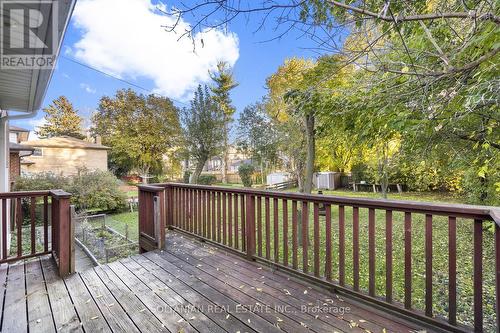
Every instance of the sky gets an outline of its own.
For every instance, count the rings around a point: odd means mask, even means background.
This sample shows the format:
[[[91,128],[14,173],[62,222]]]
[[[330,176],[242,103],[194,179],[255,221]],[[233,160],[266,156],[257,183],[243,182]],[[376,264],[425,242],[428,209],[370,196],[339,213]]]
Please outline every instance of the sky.
[[[294,57],[316,58],[317,54],[311,50],[313,42],[306,38],[301,38],[298,32],[289,33],[279,40],[267,41],[277,36],[273,22],[256,32],[261,16],[240,17],[233,21],[226,30],[215,30],[199,32],[194,35],[194,41],[188,38],[177,39],[187,26],[197,23],[195,19],[187,18],[179,22],[176,32],[168,32],[162,27],[173,24],[173,18],[164,14],[160,11],[176,5],[176,1],[138,0],[78,0],[65,37],[57,65],[42,105],[42,109],[63,94],[70,100],[83,118],[85,128],[90,125],[90,117],[97,107],[102,96],[112,96],[118,89],[130,88],[140,93],[155,93],[171,98],[179,108],[186,106],[197,84],[210,83],[209,70],[213,70],[219,60],[227,61],[233,68],[234,76],[239,85],[230,93],[238,114],[246,106],[257,101],[266,94],[265,81],[287,58]],[[40,110],[35,118],[15,121],[11,123],[32,130],[43,123],[44,112]]]

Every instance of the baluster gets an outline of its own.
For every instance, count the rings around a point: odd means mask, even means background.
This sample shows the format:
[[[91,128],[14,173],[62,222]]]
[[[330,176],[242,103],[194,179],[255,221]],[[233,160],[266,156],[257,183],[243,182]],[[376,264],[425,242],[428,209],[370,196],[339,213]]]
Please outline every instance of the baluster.
[[[228,195],[228,230],[229,246],[232,247],[233,245],[233,226],[232,211],[233,213],[232,198],[233,196],[230,192]]]
[[[216,241],[217,237],[216,223],[216,194],[215,192],[211,192],[211,201],[212,205],[211,210],[212,215],[211,218],[211,239],[214,241]]]
[[[202,198],[201,199],[202,216],[202,231],[203,237],[207,238],[207,200],[206,191],[202,189],[201,194]]]
[[[7,259],[7,208],[7,198],[3,199],[2,200],[2,259]]]
[[[235,194],[234,197],[234,248],[237,249],[239,248],[239,242],[238,223],[239,216],[238,211],[238,194]]]
[[[190,232],[195,233],[195,224],[194,217],[195,219],[194,199],[195,201],[194,194],[194,189],[189,189],[189,207],[190,227]]]
[[[297,255],[298,247],[298,233],[297,226],[298,228],[297,213],[297,201],[293,199],[292,204],[292,265],[293,269],[298,269],[298,253]]]
[[[30,201],[30,220],[31,240],[31,254],[35,254],[36,250],[36,231],[35,218],[36,198],[31,196]]]
[[[495,264],[496,272],[495,276],[496,286],[495,290],[496,292],[496,310],[497,324],[497,328],[500,329],[500,229],[499,225],[495,223]]]
[[[482,231],[482,220],[474,220],[474,256],[473,265],[474,273],[473,277],[474,279],[473,283],[474,291],[474,326],[476,332],[483,332],[483,307],[482,300],[483,290],[482,263],[483,247],[482,242],[483,238]]]
[[[211,193],[212,192],[208,191],[206,193],[207,200],[206,207],[207,210],[206,215],[207,213],[206,220],[207,238],[210,239],[212,238],[211,225],[211,198]]]
[[[287,199],[283,199],[282,201],[283,207],[283,264],[288,267],[288,258],[289,254],[288,243],[288,203]]]
[[[226,245],[227,245],[227,219],[226,221],[227,213],[226,214],[227,207],[226,209],[227,203],[227,196],[225,191],[222,195],[222,214],[223,234],[223,244]]]
[[[270,260],[270,209],[270,205],[269,198],[265,196],[265,232],[266,252],[266,259]]]
[[[432,317],[433,310],[432,308],[433,304],[432,283],[432,262],[433,258],[432,245],[432,215],[426,213],[425,218],[425,255],[426,259],[425,266],[426,275],[425,284],[425,312],[426,316]]]
[[[23,220],[21,202],[22,204],[22,200],[21,198],[17,198],[16,208],[17,212],[17,257],[21,257],[23,252],[22,245],[22,224]]]
[[[257,202],[257,233],[258,253],[258,257],[262,257],[262,207],[262,196],[261,198],[260,196],[256,198]]]
[[[241,227],[242,251],[246,251],[246,214],[245,199],[245,195],[242,194],[241,197],[241,215],[240,213],[241,219]]]
[[[353,207],[353,288],[355,291],[359,291],[359,207]]]
[[[307,274],[309,269],[308,264],[308,248],[309,234],[308,221],[309,223],[308,202],[306,201],[302,201],[302,246],[303,250],[302,254],[303,258],[303,272]]]
[[[411,309],[411,298],[412,294],[411,290],[412,278],[411,274],[412,268],[412,258],[411,251],[412,253],[411,244],[411,223],[412,225],[411,213],[405,211],[405,217],[404,222],[405,226],[404,235],[405,250],[404,271],[404,305],[406,309]]]
[[[392,230],[392,211],[387,209],[386,214],[386,229],[385,233],[386,237],[386,302],[392,303],[393,281],[392,283],[393,277],[393,269],[392,267],[393,259]]]
[[[456,315],[457,309],[456,296],[457,292],[456,275],[456,217],[449,216],[448,221],[448,226],[449,248],[449,307],[449,323],[452,325],[456,325]]]
[[[327,280],[331,280],[332,268],[331,264],[332,260],[332,252],[331,221],[331,205],[329,204],[325,204],[325,221],[326,225],[325,229],[326,235],[326,244],[325,267],[325,276]]]
[[[222,229],[221,225],[222,221],[221,214],[221,192],[218,192],[217,195],[217,242],[221,243],[221,235]]]
[[[369,249],[369,295],[373,297],[375,296],[375,209],[369,208],[369,237],[368,241]]]
[[[273,234],[274,242],[273,246],[274,252],[274,261],[278,263],[279,261],[279,237],[278,206],[278,199],[274,197],[273,202]]]
[[[198,190],[194,189],[196,190],[193,190],[193,229],[194,227],[193,233],[198,234],[199,234],[198,225]]]
[[[316,201],[313,205],[313,229],[314,245],[313,243],[314,249],[313,247],[314,255],[314,275],[317,277],[321,276],[320,275],[320,265],[319,250],[320,246],[319,229],[319,206],[317,202]]]
[[[342,286],[346,285],[345,284],[345,213],[344,206],[339,206],[339,284]]]
[[[244,200],[246,204],[245,212],[246,218],[245,216],[246,223],[245,225],[247,229],[245,233],[248,241],[246,243],[247,260],[251,260],[255,254],[255,196],[246,193]],[[243,203],[243,196],[242,201]]]

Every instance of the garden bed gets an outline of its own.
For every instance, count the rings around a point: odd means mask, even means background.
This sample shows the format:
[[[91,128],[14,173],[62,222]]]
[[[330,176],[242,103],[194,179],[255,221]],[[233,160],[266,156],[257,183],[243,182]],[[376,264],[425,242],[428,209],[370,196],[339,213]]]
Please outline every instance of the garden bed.
[[[99,264],[107,263],[113,261],[133,255],[138,253],[138,243],[128,237],[128,232],[122,233],[108,226],[106,222],[107,218],[105,214],[99,215],[77,217],[75,220],[75,237],[85,251],[91,253],[91,258]]]

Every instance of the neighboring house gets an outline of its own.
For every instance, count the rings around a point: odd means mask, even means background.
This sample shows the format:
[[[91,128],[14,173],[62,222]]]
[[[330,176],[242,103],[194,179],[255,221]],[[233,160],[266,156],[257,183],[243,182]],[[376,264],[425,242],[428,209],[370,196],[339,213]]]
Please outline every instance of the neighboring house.
[[[251,160],[248,159],[246,155],[238,151],[238,150],[235,146],[231,145],[229,148],[228,157],[228,173],[238,173],[238,167],[242,164],[247,163],[251,163]],[[222,156],[217,156],[208,160],[205,165],[203,171],[206,172],[210,172],[221,171],[222,165]]]
[[[35,148],[26,145],[10,142],[9,145],[9,166],[10,188],[12,189],[17,179],[21,174],[21,166],[23,162],[24,157],[28,156],[32,154]]]
[[[90,142],[67,136],[62,136],[43,139],[37,139],[24,142],[22,143],[34,148],[33,154],[29,158],[25,158],[21,166],[23,172],[29,173],[50,172],[67,176],[77,174],[78,169],[85,168],[92,170],[108,170],[107,159],[108,151],[110,148],[99,143],[94,142]]]
[[[28,140],[29,134],[29,130],[14,126],[9,126],[9,169],[10,185],[10,189],[12,189],[15,183],[16,179],[20,176],[21,172],[21,165],[23,162],[23,158],[32,154],[35,148],[22,144],[20,142]]]

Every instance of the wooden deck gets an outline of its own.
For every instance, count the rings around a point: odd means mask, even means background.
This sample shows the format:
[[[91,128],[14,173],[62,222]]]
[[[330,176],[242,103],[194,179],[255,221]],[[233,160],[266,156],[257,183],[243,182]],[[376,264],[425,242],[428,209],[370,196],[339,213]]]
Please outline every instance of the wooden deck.
[[[63,280],[59,278],[52,258],[47,257],[32,259],[0,267],[0,280],[1,332],[229,332],[368,332],[418,332],[420,327],[381,312],[342,298],[326,290],[313,288],[280,272],[276,272],[258,263],[247,261],[224,250],[191,239],[175,232],[168,232],[165,250],[146,253],[74,274]]]

